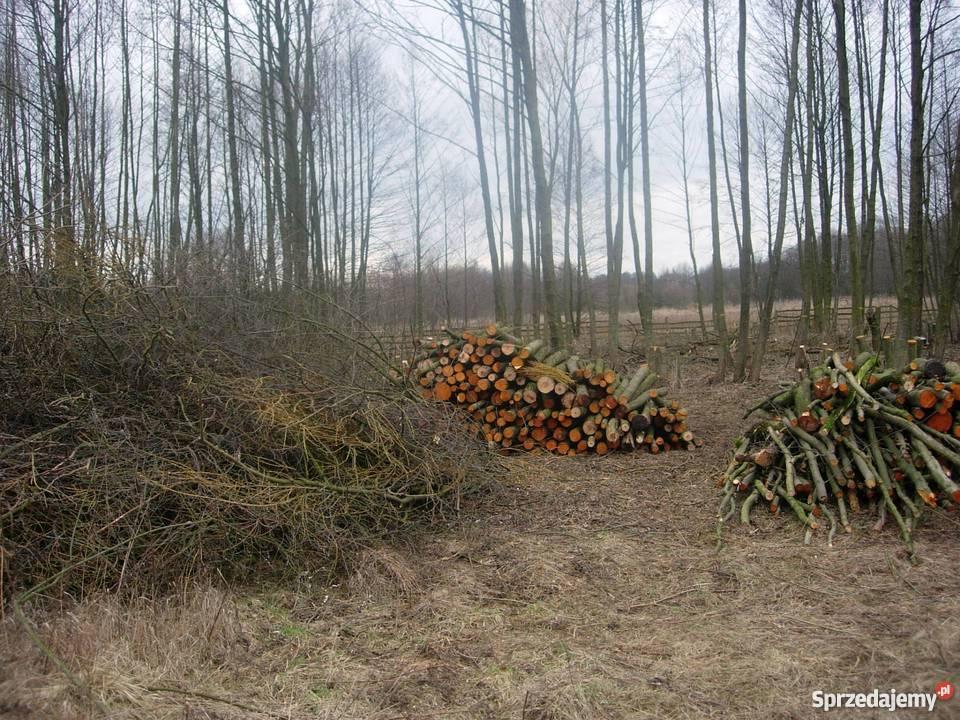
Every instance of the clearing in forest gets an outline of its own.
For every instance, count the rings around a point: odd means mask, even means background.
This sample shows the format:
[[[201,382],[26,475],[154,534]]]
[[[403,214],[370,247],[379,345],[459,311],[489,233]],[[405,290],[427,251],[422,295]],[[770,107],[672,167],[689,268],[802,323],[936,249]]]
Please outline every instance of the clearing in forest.
[[[690,423],[707,443],[698,451],[566,458],[526,455],[508,458],[506,477],[491,478],[493,491],[465,501],[457,518],[402,544],[383,545],[368,551],[341,585],[321,586],[306,572],[297,588],[232,590],[192,587],[178,597],[120,607],[113,599],[92,599],[39,629],[44,641],[73,667],[79,667],[96,700],[86,697],[49,663],[9,619],[0,628],[0,718],[83,717],[101,701],[115,718],[527,718],[803,718],[823,715],[811,707],[812,691],[867,692],[874,688],[929,692],[960,669],[960,536],[956,516],[932,514],[915,537],[921,564],[912,565],[894,526],[877,532],[865,513],[854,520],[855,531],[826,546],[822,535],[805,547],[796,518],[755,513],[753,529],[729,528],[720,553],[716,552],[716,482],[747,407],[774,385],[708,386],[693,382],[676,396],[690,408]],[[828,717],[913,717],[870,710],[831,712]],[[938,704],[932,718],[959,717],[960,699]]]

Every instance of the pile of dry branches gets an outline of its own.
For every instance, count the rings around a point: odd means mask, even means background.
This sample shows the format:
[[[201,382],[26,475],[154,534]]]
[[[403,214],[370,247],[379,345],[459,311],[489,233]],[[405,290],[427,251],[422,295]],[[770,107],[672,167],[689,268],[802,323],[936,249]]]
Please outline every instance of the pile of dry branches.
[[[956,481],[960,468],[960,366],[931,359],[914,359],[904,369],[880,369],[877,355],[866,351],[847,361],[834,352],[825,364],[760,403],[747,414],[760,410],[766,416],[737,441],[735,456],[722,478],[724,493],[720,506],[721,523],[736,515],[738,504],[741,523],[748,524],[751,511],[759,502],[766,502],[773,513],[786,505],[807,528],[807,541],[826,520],[830,542],[838,528],[851,532],[851,515],[867,509],[876,514],[878,528],[892,516],[908,548],[913,551],[912,535],[926,506],[955,509],[960,502],[960,488]]]
[[[350,558],[344,551],[440,508],[492,462],[481,442],[465,440],[454,415],[386,384],[350,388],[292,360],[282,346],[256,360],[250,347],[233,350],[213,339],[176,293],[133,286],[76,289],[27,287],[21,282],[0,289],[11,310],[0,322],[0,594],[32,587],[32,594],[136,586],[158,586],[206,566],[225,573],[325,567],[333,571]],[[347,346],[318,335],[312,340],[328,350]]]
[[[665,401],[666,389],[658,386],[660,378],[645,364],[627,379],[605,365],[602,359],[585,360],[564,351],[552,351],[542,339],[525,344],[492,324],[483,331],[448,332],[446,337],[425,342],[425,351],[410,365],[425,398],[455,403],[465,407],[471,418],[471,429],[481,433],[493,447],[530,449],[541,448],[562,455],[593,453],[603,455],[613,450],[645,449],[652,453],[676,449],[690,449],[700,444],[686,425],[687,412],[678,403]]]

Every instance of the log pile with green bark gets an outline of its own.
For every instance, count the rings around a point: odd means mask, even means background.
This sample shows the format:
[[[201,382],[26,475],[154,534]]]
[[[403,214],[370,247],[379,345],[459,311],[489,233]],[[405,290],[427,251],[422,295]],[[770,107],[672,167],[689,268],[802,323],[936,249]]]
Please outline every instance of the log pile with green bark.
[[[643,365],[629,377],[621,376],[601,359],[588,360],[564,351],[554,351],[541,339],[527,344],[492,325],[481,331],[447,332],[444,337],[423,342],[423,353],[412,362],[411,371],[426,398],[457,404],[467,411],[471,429],[481,433],[492,446],[530,450],[541,448],[560,455],[595,454],[604,455],[615,450],[645,450],[651,453],[693,448],[701,443],[687,427],[687,412],[675,401],[665,400],[667,390],[649,366]]]
[[[723,494],[719,510],[720,524],[738,515],[742,524],[749,524],[752,510],[765,505],[773,512],[792,512],[806,528],[807,543],[815,531],[824,529],[830,543],[838,529],[851,533],[851,520],[860,513],[874,512],[878,528],[888,521],[895,522],[908,548],[913,552],[913,534],[926,507],[954,509],[960,501],[960,365],[932,359],[914,359],[904,368],[881,368],[877,354],[864,352],[848,360],[833,352],[826,362],[748,411],[764,415],[736,442],[735,455],[722,477]]]

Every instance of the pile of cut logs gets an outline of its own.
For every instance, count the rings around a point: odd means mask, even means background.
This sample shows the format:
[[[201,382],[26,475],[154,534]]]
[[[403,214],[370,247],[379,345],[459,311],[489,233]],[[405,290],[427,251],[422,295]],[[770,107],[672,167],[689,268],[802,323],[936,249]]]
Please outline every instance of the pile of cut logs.
[[[560,455],[594,454],[603,455],[615,450],[644,449],[654,454],[674,449],[691,449],[702,444],[686,426],[687,413],[676,401],[665,401],[666,389],[658,386],[658,376],[645,364],[629,377],[622,377],[600,359],[586,360],[564,351],[553,351],[543,340],[535,340],[527,344],[491,325],[481,331],[447,332],[445,337],[423,341],[423,351],[410,366],[425,398],[455,403],[467,410],[472,428],[481,433],[493,447],[531,449],[542,448]]]
[[[851,532],[851,515],[867,510],[875,513],[878,528],[892,517],[912,553],[912,536],[925,506],[955,509],[960,503],[960,488],[956,481],[960,472],[960,366],[931,359],[914,359],[903,369],[880,369],[877,354],[865,352],[846,360],[834,352],[824,364],[755,406],[749,413],[761,411],[765,416],[737,441],[734,458],[722,478],[724,492],[720,507],[721,524],[735,515],[738,507],[741,523],[748,524],[752,508],[765,502],[773,513],[786,505],[807,528],[807,542],[816,529],[827,524],[829,542],[838,528]]]

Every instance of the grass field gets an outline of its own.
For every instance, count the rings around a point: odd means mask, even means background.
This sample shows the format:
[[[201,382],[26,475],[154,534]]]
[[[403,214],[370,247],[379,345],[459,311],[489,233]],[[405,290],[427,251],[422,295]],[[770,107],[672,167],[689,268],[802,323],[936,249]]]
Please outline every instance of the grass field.
[[[685,369],[685,386],[675,393],[690,410],[690,424],[706,442],[699,452],[593,458],[512,457],[505,477],[492,478],[491,492],[473,498],[437,528],[402,542],[373,546],[340,583],[320,583],[311,567],[291,587],[225,587],[217,581],[189,585],[170,598],[121,604],[107,595],[31,618],[32,638],[10,613],[0,624],[0,718],[248,718],[465,719],[712,718],[791,719],[821,716],[811,708],[811,691],[867,691],[876,688],[931,692],[937,681],[960,679],[960,519],[944,512],[930,517],[916,538],[921,564],[910,564],[894,526],[877,530],[866,513],[856,519],[856,533],[838,537],[830,548],[821,534],[806,547],[794,518],[756,513],[756,528],[729,527],[716,551],[716,485],[745,408],[776,385],[773,381],[743,386],[712,386],[702,382],[711,369],[694,364]],[[901,718],[921,716],[881,711],[852,711],[827,717]],[[960,717],[960,699],[938,706],[932,718]]]

